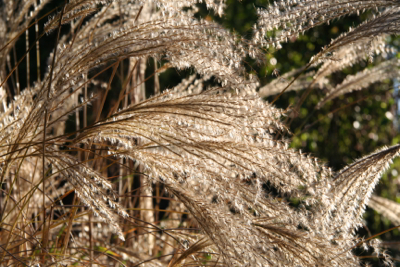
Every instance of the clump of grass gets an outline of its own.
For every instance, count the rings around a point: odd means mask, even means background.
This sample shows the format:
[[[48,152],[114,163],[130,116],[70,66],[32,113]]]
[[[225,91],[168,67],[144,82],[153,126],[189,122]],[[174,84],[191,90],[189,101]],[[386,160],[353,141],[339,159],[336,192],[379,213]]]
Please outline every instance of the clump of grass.
[[[375,186],[390,161],[399,154],[399,145],[385,148],[359,160],[335,174],[315,158],[290,148],[290,141],[281,137],[289,132],[281,120],[286,112],[263,100],[261,96],[281,94],[285,91],[328,86],[327,76],[359,61],[364,57],[390,52],[384,48],[385,36],[399,33],[399,1],[280,1],[259,12],[252,39],[244,40],[214,22],[196,18],[196,1],[66,1],[42,17],[40,13],[51,1],[11,1],[1,4],[3,10],[0,16],[0,123],[1,190],[0,201],[0,263],[5,266],[123,265],[132,266],[359,266],[362,262],[351,250],[368,242],[360,242],[355,232]],[[334,40],[312,59],[308,65],[292,72],[267,85],[260,86],[257,77],[246,72],[244,58],[262,58],[262,49],[271,45],[279,49],[282,43],[308,29],[344,15],[358,13],[365,9],[377,9],[377,16]],[[398,60],[391,60],[344,80],[342,84],[331,88],[322,103],[339,95],[398,75]],[[169,90],[161,90],[158,75],[171,68],[181,70],[192,68],[196,73]],[[51,32],[55,33],[54,48],[50,54],[45,73],[41,73],[39,40]],[[395,204],[373,197],[372,207],[389,215],[387,209]],[[206,0],[207,7],[223,16],[224,1]],[[25,58],[27,63],[26,88],[20,87],[20,67]],[[32,82],[30,64],[33,51],[36,51],[37,78]],[[26,38],[26,53],[16,53],[17,41]],[[265,38],[266,32],[278,29],[274,38]],[[152,62],[152,74],[146,77],[147,62]],[[28,32],[35,28],[36,39],[32,42]],[[383,253],[376,242],[370,242],[377,252]],[[385,263],[391,264],[390,258],[382,253]],[[289,204],[287,199],[295,199],[299,205]],[[149,86],[155,95],[148,98]],[[310,73],[310,67],[320,68]]]

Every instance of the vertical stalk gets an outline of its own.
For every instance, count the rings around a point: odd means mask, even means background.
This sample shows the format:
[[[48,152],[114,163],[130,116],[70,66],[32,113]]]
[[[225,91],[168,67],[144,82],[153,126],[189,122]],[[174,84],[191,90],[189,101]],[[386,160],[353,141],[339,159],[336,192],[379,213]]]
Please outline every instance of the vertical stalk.
[[[15,46],[13,46],[13,50],[14,64],[15,68],[16,82],[16,95],[19,95],[20,94],[20,90],[19,75],[18,67],[17,62],[17,57],[16,53]],[[29,53],[26,54],[29,55]]]
[[[45,183],[46,179],[45,162],[46,137],[46,130],[48,118],[48,101],[50,97],[52,80],[55,63],[56,59],[57,51],[57,47],[60,37],[61,30],[62,20],[67,2],[67,0],[65,0],[64,5],[61,12],[60,19],[58,27],[58,31],[54,48],[54,52],[50,71],[48,88],[47,92],[46,101],[44,107],[44,120],[43,131],[42,154],[42,175],[43,179],[42,188],[42,193],[43,199],[42,197],[43,207],[43,221],[42,242],[42,246],[43,260],[45,257],[45,253],[47,244],[46,221],[46,217],[45,194]]]
[[[89,209],[88,215],[89,217],[89,241],[90,259],[90,267],[92,266],[93,258],[94,260],[93,241],[93,232],[92,234],[93,229],[92,214]]]
[[[76,194],[74,194],[74,199],[73,197],[72,205],[70,213],[70,216],[68,220],[68,224],[65,232],[65,236],[63,241],[62,254],[65,254],[66,251],[69,243],[69,237],[71,233],[73,222],[75,216],[78,208],[77,206],[78,204],[78,200]]]
[[[76,132],[79,132],[80,126],[80,120],[79,113],[79,109],[75,109],[75,124]],[[74,93],[75,103],[78,107],[79,105],[79,98],[78,91]],[[77,149],[77,157],[79,161],[81,158],[81,150],[79,149]]]
[[[157,95],[160,93],[160,86],[159,79],[157,71],[158,71],[158,63],[156,58],[153,58],[154,62],[154,94]]]
[[[30,59],[29,38],[29,28],[27,28],[25,33],[26,35],[26,40],[25,38],[26,45],[26,49],[27,53],[26,57],[27,79],[27,88],[29,91],[30,87]],[[24,16],[27,17],[27,15]]]
[[[83,127],[86,128],[87,126],[87,103],[86,103],[83,108]],[[85,77],[84,80],[85,84],[84,91],[84,99],[86,100],[88,98],[87,83],[87,78],[88,76],[87,71],[84,76]],[[86,148],[86,145],[85,146]]]
[[[36,66],[37,72],[37,82],[39,83],[41,82],[40,61],[40,55],[39,38],[39,27],[37,21],[35,21],[35,29],[36,41],[36,58],[37,68]],[[37,8],[37,3],[38,2],[34,1],[34,5],[35,11]]]

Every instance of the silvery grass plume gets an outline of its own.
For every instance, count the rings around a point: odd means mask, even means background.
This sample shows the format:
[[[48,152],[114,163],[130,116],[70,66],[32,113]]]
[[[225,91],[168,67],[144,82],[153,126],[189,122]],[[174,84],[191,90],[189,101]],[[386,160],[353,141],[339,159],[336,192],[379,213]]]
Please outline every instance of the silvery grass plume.
[[[376,195],[372,195],[370,200],[368,204],[368,206],[372,208],[376,211],[381,214],[388,219],[395,225],[400,225],[400,206],[397,202],[390,200],[386,198],[380,197]]]
[[[360,12],[365,12],[365,10],[378,10],[381,8],[394,9],[399,6],[399,2],[395,0],[372,1],[368,0],[350,0],[352,1],[336,0],[332,1],[328,0],[319,0],[315,1],[307,0],[300,0],[286,1],[283,0],[279,1],[275,1],[274,4],[262,9],[258,9],[259,19],[256,26],[256,33],[252,42],[268,46],[272,45],[279,49],[282,42],[286,42],[290,39],[316,26],[327,23],[332,20],[346,15],[355,14],[359,15]],[[279,30],[275,37],[264,38],[266,33],[274,30]]]
[[[381,55],[384,58],[391,54],[395,54],[396,52],[394,48],[388,47],[386,40],[387,40],[387,35],[381,35],[367,39],[363,39],[358,41],[353,45],[344,46],[338,49],[331,54],[326,54],[326,60],[318,70],[313,78],[317,81],[320,79],[330,75],[331,74],[342,70],[347,67],[350,67],[354,65],[358,64],[368,58],[368,61],[372,63],[374,61],[374,57]]]
[[[304,68],[296,69],[286,73],[269,83],[263,86],[259,89],[259,93],[260,97],[265,97],[278,94],[285,90],[285,92],[292,91],[297,91],[309,88],[314,88],[323,89],[329,86],[329,80],[324,77],[317,79],[314,78],[316,74],[315,71],[310,71],[303,74],[301,73],[305,71]],[[300,74],[302,75],[295,79],[295,76]],[[288,85],[289,83],[291,83],[289,88]]]
[[[336,73],[348,67],[358,64],[367,58],[371,62],[373,62],[374,58],[379,55],[386,57],[390,54],[395,54],[396,51],[392,48],[388,47],[386,43],[387,36],[378,36],[370,39],[364,39],[359,41],[354,45],[349,45],[341,47],[334,52],[325,54],[324,61],[322,62],[315,62],[311,67],[318,67],[318,70],[314,71],[309,71],[302,74],[305,70],[305,67],[293,70],[280,76],[279,78],[263,86],[258,90],[261,97],[277,94],[285,90],[291,80],[295,80],[285,91],[296,91],[311,88],[325,89],[328,88],[332,90],[331,85],[333,84],[328,80],[329,75]],[[298,74],[302,75],[295,79]]]
[[[353,232],[357,227],[361,226],[361,216],[364,212],[374,188],[384,171],[388,169],[392,159],[398,156],[400,151],[400,146],[396,145],[388,148],[385,147],[371,154],[360,159],[338,172],[333,179],[333,185],[329,193],[331,196],[328,201],[320,201],[325,204],[321,210],[321,220],[323,227],[333,227],[337,233]]]
[[[366,87],[376,81],[380,81],[398,76],[396,64],[386,68],[391,70],[386,73],[383,68],[391,63],[386,63],[380,67],[376,67],[377,72],[381,68],[381,75],[384,71],[384,76],[379,78],[377,76],[371,77],[367,76],[375,70],[364,70],[363,74],[355,74],[360,79],[356,79],[352,76],[348,76],[342,85],[338,85],[333,87],[327,83],[326,77],[345,68],[361,61],[367,56],[371,62],[374,55],[382,54],[386,56],[390,53],[395,53],[394,49],[384,45],[385,39],[389,35],[398,34],[400,20],[398,7],[385,9],[385,10],[372,19],[365,22],[355,28],[333,40],[317,54],[311,58],[308,65],[297,70],[292,71],[283,75],[281,79],[276,80],[262,87],[259,92],[262,97],[284,92],[305,89],[319,88],[322,89],[328,88],[328,94],[320,103],[318,107],[324,104],[329,100],[333,98],[333,94],[343,94],[337,92],[352,92],[354,88],[361,89]],[[316,67],[322,63],[322,65],[318,70],[316,74],[312,72],[301,75],[311,66]],[[372,80],[370,82],[362,81],[361,76]],[[369,1],[358,1],[361,2],[371,2]],[[308,78],[313,74],[313,78]],[[376,5],[380,4],[376,1]],[[347,79],[350,83],[346,83]],[[314,4],[310,3],[311,7]]]
[[[399,33],[400,17],[400,9],[396,7],[384,11],[374,18],[367,21],[363,23],[355,28],[350,28],[349,32],[343,34],[337,38],[331,41],[331,43],[323,48],[321,52],[311,58],[310,62],[313,63],[323,61],[328,57],[329,58],[331,54],[340,49],[347,46],[356,46],[372,40],[379,37],[389,35],[396,35]]]
[[[355,90],[360,90],[366,88],[370,85],[374,83],[383,81],[387,79],[392,79],[396,78],[400,76],[400,60],[397,58],[385,61],[378,65],[370,69],[366,69],[361,72],[359,72],[355,75],[351,75],[347,76],[343,82],[334,88],[330,89],[325,97],[318,103],[317,108],[321,107],[328,101],[347,93],[349,93]]]
[[[388,148],[361,159],[335,175],[315,158],[290,148],[290,141],[281,137],[289,132],[281,121],[285,112],[262,100],[256,92],[257,81],[245,72],[244,58],[262,56],[258,45],[265,45],[264,41],[245,42],[218,24],[194,17],[196,7],[183,13],[182,8],[198,2],[192,1],[66,1],[60,12],[50,17],[44,28],[44,33],[57,32],[57,39],[44,77],[22,90],[13,90],[11,79],[18,76],[18,62],[12,64],[10,56],[17,40],[32,23],[47,1],[10,1],[1,4],[6,7],[0,23],[0,37],[3,42],[0,58],[0,99],[2,106],[0,117],[1,196],[0,237],[1,247],[0,262],[13,265],[124,264],[128,262],[134,266],[360,266],[359,259],[351,252],[357,245],[355,232],[373,189],[390,160],[399,154],[399,146]],[[353,1],[351,5],[336,1],[295,1],[286,3],[280,2],[266,14],[261,12],[257,30],[263,32],[292,23],[293,32],[300,32],[305,22],[301,12],[309,13],[316,24],[364,9],[397,5],[399,1]],[[394,8],[336,40],[326,50],[332,51],[367,37],[385,34],[397,32],[398,9]],[[161,92],[156,76],[167,68],[185,69],[192,68],[196,73],[172,89]],[[155,58],[154,85],[156,94],[146,100],[145,72],[149,58]],[[102,114],[108,93],[116,87],[112,82],[118,74],[122,85],[115,105]],[[204,1],[208,7],[223,15],[224,1]],[[87,125],[87,106],[92,103],[99,107],[92,123]],[[68,133],[64,121],[75,116],[76,129]],[[71,190],[76,193],[71,205],[65,205],[64,200]],[[60,28],[68,23],[71,31],[60,37]],[[157,199],[166,199],[169,209],[162,209]],[[160,212],[169,213],[168,221],[158,217]],[[268,24],[267,20],[272,13],[279,17]],[[108,68],[112,71],[111,77],[101,78]],[[272,42],[278,42],[289,36],[285,33]],[[37,43],[29,45],[28,37],[27,49],[39,48]],[[113,184],[114,177],[118,179],[118,192]],[[79,122],[81,110],[85,114],[83,123]],[[212,76],[217,82],[207,88]],[[291,205],[290,199],[298,201],[298,206]],[[368,32],[366,25],[377,25]],[[128,64],[128,72],[123,70],[124,62]]]

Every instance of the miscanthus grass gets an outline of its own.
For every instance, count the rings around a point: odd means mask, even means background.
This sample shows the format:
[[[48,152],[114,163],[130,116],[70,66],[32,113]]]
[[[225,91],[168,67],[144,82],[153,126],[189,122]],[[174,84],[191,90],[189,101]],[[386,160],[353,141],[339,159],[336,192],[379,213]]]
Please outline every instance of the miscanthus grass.
[[[329,83],[328,76],[362,60],[396,52],[386,45],[386,37],[400,31],[400,2],[396,0],[375,1],[357,0],[300,0],[276,1],[266,8],[258,10],[258,19],[250,39],[244,40],[216,23],[198,18],[196,1],[92,1],[78,0],[60,1],[58,8],[40,16],[50,0],[7,0],[0,3],[0,266],[361,266],[364,262],[353,252],[357,247],[372,248],[385,264],[392,265],[391,260],[375,239],[360,239],[355,232],[362,224],[362,216],[367,204],[396,223],[400,222],[398,204],[371,194],[393,158],[399,155],[400,145],[385,148],[358,160],[335,174],[316,158],[290,148],[290,140],[281,137],[289,132],[282,121],[286,112],[263,100],[264,96],[281,94],[286,91],[314,88],[324,89],[326,93],[319,106],[338,96],[399,75],[399,60],[395,58],[348,77],[339,85]],[[246,72],[245,57],[257,59],[263,58],[263,49],[273,46],[279,49],[281,44],[313,27],[350,14],[358,14],[371,10],[370,19],[334,40],[311,59],[307,66],[283,75],[269,84],[260,86],[257,77]],[[171,68],[180,70],[191,68],[196,72],[175,87],[161,91],[158,75]],[[45,34],[55,37],[46,67],[40,65],[41,47],[39,41]],[[219,16],[223,16],[225,1],[202,1]],[[17,40],[25,40],[25,53],[16,52]],[[152,62],[152,75],[146,75],[147,62]],[[37,69],[29,67],[36,53]],[[20,78],[26,76],[26,88],[21,88]],[[149,81],[152,85],[154,95],[148,98]],[[109,104],[110,92],[119,92]],[[26,73],[21,73],[20,66],[26,62]],[[36,39],[29,38],[29,31],[35,31]],[[31,81],[32,72],[37,72],[36,79]],[[71,118],[75,125],[66,125]]]

